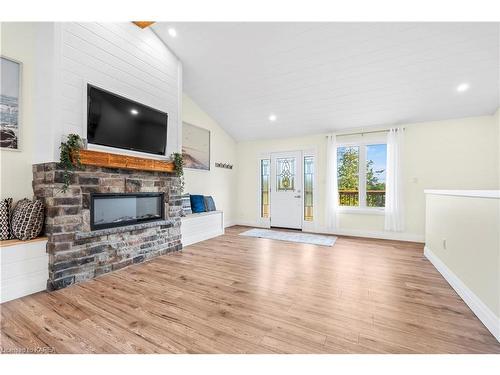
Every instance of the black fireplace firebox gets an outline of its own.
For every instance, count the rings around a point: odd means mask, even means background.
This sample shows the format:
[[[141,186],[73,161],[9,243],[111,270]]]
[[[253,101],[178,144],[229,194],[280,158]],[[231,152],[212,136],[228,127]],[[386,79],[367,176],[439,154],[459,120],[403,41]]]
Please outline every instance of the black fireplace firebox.
[[[153,221],[164,220],[164,194],[162,193],[101,193],[91,194],[90,215],[90,226],[92,231],[101,229],[118,227]]]

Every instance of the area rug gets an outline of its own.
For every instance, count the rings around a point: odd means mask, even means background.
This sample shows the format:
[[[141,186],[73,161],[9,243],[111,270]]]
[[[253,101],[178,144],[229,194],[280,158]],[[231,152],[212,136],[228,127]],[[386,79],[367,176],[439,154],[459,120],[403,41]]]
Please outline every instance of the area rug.
[[[306,233],[283,231],[279,231],[264,229],[253,229],[240,233],[240,235],[254,237],[285,241],[325,246],[333,246],[337,238],[338,237],[321,235]]]

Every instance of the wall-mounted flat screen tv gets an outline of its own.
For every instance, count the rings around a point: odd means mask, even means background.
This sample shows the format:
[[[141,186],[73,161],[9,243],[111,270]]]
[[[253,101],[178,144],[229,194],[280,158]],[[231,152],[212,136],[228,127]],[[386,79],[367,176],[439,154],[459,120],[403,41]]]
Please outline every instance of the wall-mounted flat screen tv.
[[[109,92],[89,84],[87,88],[87,137],[89,144],[93,144],[160,155],[165,155],[167,138],[168,114],[145,105]]]

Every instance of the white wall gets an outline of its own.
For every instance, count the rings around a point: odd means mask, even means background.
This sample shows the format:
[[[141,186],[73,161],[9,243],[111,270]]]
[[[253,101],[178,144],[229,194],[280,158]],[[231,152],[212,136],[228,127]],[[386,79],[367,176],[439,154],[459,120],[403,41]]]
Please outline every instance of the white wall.
[[[211,144],[210,171],[187,169],[184,170],[185,176],[185,185],[184,192],[192,194],[213,195],[217,209],[224,211],[225,226],[234,224],[237,202],[236,198],[237,194],[236,184],[237,172],[239,167],[236,161],[236,142],[207,114],[188,96],[184,93],[182,108],[182,118],[185,122],[210,130],[211,134]],[[232,170],[215,167],[215,162],[229,163],[234,165]]]
[[[496,123],[497,131],[497,152],[498,154],[497,159],[498,165],[497,163],[498,169],[498,177],[497,186],[499,186],[500,188],[500,107],[496,112],[494,116],[494,122]]]
[[[384,215],[356,214],[340,214],[339,219],[340,228],[339,233],[411,240],[423,242],[425,227],[425,202],[423,189],[499,189],[499,138],[498,117],[484,116],[480,117],[405,125],[406,129],[406,140],[404,156],[405,170],[404,182],[406,211],[406,229],[404,233],[392,233],[384,232]],[[238,200],[237,222],[242,224],[257,225],[259,221],[259,197],[258,192],[259,170],[257,161],[261,153],[279,151],[317,148],[318,180],[317,203],[319,209],[316,213],[316,231],[325,231],[324,209],[325,199],[326,139],[323,134],[308,137],[242,142],[237,145],[239,170],[238,179],[238,197],[246,197]]]
[[[1,179],[0,198],[13,197],[15,201],[25,197],[31,198],[33,194],[31,185],[32,175],[33,119],[33,86],[35,63],[34,54],[34,36],[35,31],[32,23],[14,23],[2,22],[0,28],[1,32],[0,53],[5,56],[22,62],[22,82],[20,104],[21,111],[20,116],[20,151],[0,150]]]
[[[34,46],[35,60],[33,90],[34,96],[36,99],[33,104],[33,129],[31,136],[33,139],[33,164],[42,162],[58,160],[57,154],[61,140],[61,135],[56,136],[55,132],[61,133],[61,117],[58,108],[60,88],[59,78],[60,74],[59,59],[55,58],[60,55],[60,28],[55,23],[50,22],[46,23],[39,23],[33,24],[35,32]]]
[[[326,167],[326,139],[324,134],[310,136],[304,137],[242,142],[237,143],[238,176],[237,179],[237,192],[238,200],[236,220],[238,224],[249,225],[259,225],[260,211],[260,197],[259,193],[260,173],[259,158],[270,152],[297,150],[316,150],[317,159],[316,157],[318,175],[315,179],[318,181],[317,192],[317,206],[324,207],[324,199],[325,175],[323,172]],[[324,210],[321,209],[314,213],[315,219],[318,223],[324,223]]]
[[[87,127],[83,122],[86,105],[86,92],[84,96],[85,84],[89,81],[102,88],[168,113],[168,134],[167,155],[178,150],[178,136],[177,127],[179,116],[179,87],[181,78],[178,74],[179,61],[150,29],[141,29],[129,22],[121,23],[61,23],[61,57],[60,68],[61,80],[59,110],[62,116],[62,134],[81,133]]]
[[[180,150],[180,112],[182,89],[182,66],[177,58],[150,29],[141,29],[129,22],[116,23],[2,23],[2,53],[22,61],[24,65],[23,107],[21,111],[23,134],[23,152],[18,153],[2,151],[2,197],[12,196],[16,199],[32,195],[31,183],[32,179],[31,164],[59,160],[59,144],[68,133],[76,133],[85,136],[84,114],[86,110],[85,83],[90,82],[103,88],[166,112],[169,116],[167,150],[167,155]],[[115,149],[116,153],[125,152]]]
[[[498,161],[499,143],[498,132],[494,116],[472,118],[452,120],[419,124],[408,128],[405,155],[406,187],[406,205],[408,213],[406,217],[408,229],[416,233],[425,233],[425,198],[422,189],[499,189],[499,166]]]
[[[499,235],[500,221],[500,199],[475,197],[433,194],[427,194],[426,219],[426,255],[482,321],[500,341],[500,239]]]

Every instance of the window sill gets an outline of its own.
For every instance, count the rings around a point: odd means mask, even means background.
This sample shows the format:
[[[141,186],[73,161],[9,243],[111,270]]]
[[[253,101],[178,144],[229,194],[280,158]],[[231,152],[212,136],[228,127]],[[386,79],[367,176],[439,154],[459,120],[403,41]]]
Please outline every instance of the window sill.
[[[353,214],[374,215],[384,215],[385,213],[385,209],[383,208],[371,208],[349,207],[339,207],[338,209],[338,213],[343,214]]]

